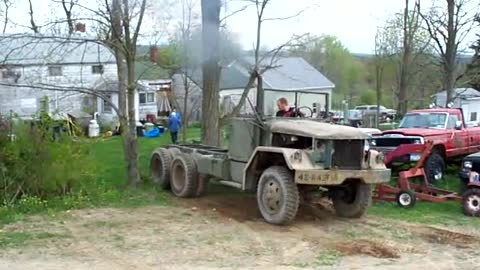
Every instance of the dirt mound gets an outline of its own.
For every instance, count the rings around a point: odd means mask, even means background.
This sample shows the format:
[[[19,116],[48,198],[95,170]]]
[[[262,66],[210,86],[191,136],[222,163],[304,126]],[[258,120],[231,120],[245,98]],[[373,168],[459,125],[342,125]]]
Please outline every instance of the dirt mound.
[[[335,249],[339,252],[344,255],[366,255],[378,258],[400,258],[399,251],[387,245],[382,243],[369,240],[357,240],[354,242],[347,242],[336,244]]]
[[[440,244],[452,245],[461,248],[469,248],[472,244],[477,243],[480,239],[477,237],[472,235],[461,233],[439,228],[428,226],[424,226],[413,229],[412,233],[431,243]]]

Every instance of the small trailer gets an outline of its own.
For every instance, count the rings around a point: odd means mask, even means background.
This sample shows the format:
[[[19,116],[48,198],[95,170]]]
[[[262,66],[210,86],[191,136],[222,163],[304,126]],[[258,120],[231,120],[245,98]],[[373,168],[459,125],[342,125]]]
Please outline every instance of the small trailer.
[[[332,201],[338,216],[353,218],[362,216],[371,202],[372,194],[371,185],[389,182],[391,171],[385,167],[383,155],[369,149],[368,141],[369,135],[359,129],[319,122],[314,120],[301,118],[264,119],[252,118],[232,118],[230,125],[229,149],[202,145],[189,144],[173,145],[158,148],[152,153],[150,165],[152,176],[155,183],[164,189],[170,189],[175,196],[189,198],[205,195],[208,181],[215,180],[223,184],[237,188],[243,191],[256,193],[258,207],[263,217],[268,223],[280,225],[287,224],[294,220],[301,200],[313,194],[327,195]]]

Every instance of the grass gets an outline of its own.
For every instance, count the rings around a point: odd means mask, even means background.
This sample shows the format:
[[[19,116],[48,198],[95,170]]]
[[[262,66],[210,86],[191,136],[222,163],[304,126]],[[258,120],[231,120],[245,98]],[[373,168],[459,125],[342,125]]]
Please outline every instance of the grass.
[[[158,147],[170,143],[170,138],[169,134],[164,134],[157,138],[139,138],[139,163],[141,176],[145,183],[143,186],[134,189],[130,188],[126,188],[126,166],[123,157],[123,150],[121,138],[117,137],[105,138],[85,141],[89,146],[90,154],[97,165],[97,178],[95,182],[85,183],[82,189],[73,194],[68,196],[51,198],[47,200],[43,200],[39,198],[31,197],[20,200],[15,206],[10,208],[0,207],[0,229],[2,224],[6,224],[18,221],[32,214],[46,214],[54,217],[55,212],[72,209],[87,208],[107,206],[112,207],[136,207],[153,204],[166,205],[168,202],[168,197],[165,192],[160,192],[150,183],[149,166],[149,160],[151,152]],[[200,128],[193,128],[188,130],[188,138],[198,140],[200,136]]]
[[[0,232],[0,248],[24,246],[28,242],[35,240],[40,240],[60,238],[65,238],[70,236],[66,235],[44,232],[37,233],[25,232]]]

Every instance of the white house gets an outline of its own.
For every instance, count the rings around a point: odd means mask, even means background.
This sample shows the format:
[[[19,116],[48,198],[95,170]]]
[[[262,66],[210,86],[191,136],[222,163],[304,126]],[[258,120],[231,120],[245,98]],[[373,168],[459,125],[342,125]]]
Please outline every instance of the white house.
[[[86,89],[111,92],[113,102],[118,103],[113,94],[116,90],[110,87],[117,79],[117,74],[115,58],[109,49],[97,43],[89,41],[79,36],[74,36],[68,39],[64,37],[46,37],[39,35],[20,34],[0,36],[0,113],[7,113],[11,111],[23,118],[28,118],[38,115],[41,110],[45,108],[50,113],[58,111],[77,117],[82,117],[90,115],[97,111],[104,117],[111,119],[112,111],[110,107],[102,102],[98,102],[90,95],[81,92]]]
[[[480,91],[472,88],[456,88],[454,91],[454,95],[453,107],[458,108],[462,108],[465,116],[465,121],[470,124],[476,124],[480,123]],[[447,94],[445,90],[434,95],[434,102],[439,106],[446,106],[446,98]]]

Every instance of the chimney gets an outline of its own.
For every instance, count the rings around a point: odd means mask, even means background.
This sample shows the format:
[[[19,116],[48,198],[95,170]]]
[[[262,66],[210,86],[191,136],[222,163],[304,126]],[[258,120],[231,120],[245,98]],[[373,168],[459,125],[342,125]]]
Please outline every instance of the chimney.
[[[150,61],[153,63],[157,63],[159,58],[159,50],[157,46],[154,45],[150,47]]]
[[[85,33],[86,31],[86,24],[82,23],[77,23],[75,26],[75,31],[78,32]]]

